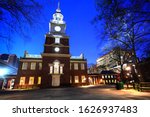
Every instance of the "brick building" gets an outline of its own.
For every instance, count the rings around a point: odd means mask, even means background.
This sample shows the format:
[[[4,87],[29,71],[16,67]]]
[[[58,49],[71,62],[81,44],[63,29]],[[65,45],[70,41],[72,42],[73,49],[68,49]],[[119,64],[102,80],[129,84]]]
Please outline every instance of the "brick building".
[[[71,57],[70,52],[69,37],[66,33],[66,24],[64,20],[63,21],[63,16],[60,9],[58,4],[58,7],[55,14],[53,14],[53,19],[50,21],[49,26],[49,31],[46,35],[46,38],[44,46],[44,50],[42,54],[40,55],[35,55],[29,54],[26,50],[24,54],[24,55],[25,56],[20,58],[20,62],[18,70],[18,74],[16,79],[15,82],[15,88],[34,88],[38,87],[42,88],[53,87],[65,86],[76,85],[80,85],[87,84],[87,61],[84,57],[82,53],[79,57]]]

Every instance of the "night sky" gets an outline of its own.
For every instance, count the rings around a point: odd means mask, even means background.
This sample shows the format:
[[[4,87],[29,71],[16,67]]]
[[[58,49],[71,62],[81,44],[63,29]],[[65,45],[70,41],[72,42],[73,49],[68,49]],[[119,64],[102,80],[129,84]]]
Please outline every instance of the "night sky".
[[[91,22],[96,15],[96,12],[94,0],[60,0],[60,7],[65,20],[67,24],[67,33],[70,37],[70,51],[71,55],[76,56],[80,55],[83,52],[88,61],[88,63],[95,63],[97,58],[98,58],[101,53],[101,49],[98,46],[100,42],[97,36],[99,36],[98,35],[95,28],[94,27]],[[5,44],[1,44],[0,49],[0,53],[7,53],[15,54],[19,57],[23,56],[25,50],[26,50],[31,54],[39,54],[43,52],[44,47],[45,37],[44,35],[48,32],[49,28],[49,23],[52,18],[52,16],[55,12],[57,7],[58,0],[41,0],[43,1],[38,0],[43,3],[42,4],[43,8],[41,12],[41,16],[37,16],[37,21],[39,17],[40,22],[39,24],[35,22],[36,25],[28,31],[29,36],[30,38],[25,41],[21,37],[17,35],[13,35],[13,46],[10,50],[9,53],[6,48]]]

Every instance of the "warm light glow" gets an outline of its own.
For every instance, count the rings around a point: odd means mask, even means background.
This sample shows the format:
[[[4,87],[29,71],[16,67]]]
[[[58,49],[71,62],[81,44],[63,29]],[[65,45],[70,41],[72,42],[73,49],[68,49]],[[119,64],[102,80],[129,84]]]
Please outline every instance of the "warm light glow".
[[[126,67],[127,72],[128,71],[131,70],[131,67],[127,66],[129,67]]]

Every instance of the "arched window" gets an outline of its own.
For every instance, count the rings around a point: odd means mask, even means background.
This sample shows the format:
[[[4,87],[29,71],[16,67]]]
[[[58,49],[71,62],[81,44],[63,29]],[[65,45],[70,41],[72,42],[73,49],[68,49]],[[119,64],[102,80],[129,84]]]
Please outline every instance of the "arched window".
[[[54,74],[59,74],[59,68],[60,64],[58,60],[57,60],[55,61],[54,62]]]

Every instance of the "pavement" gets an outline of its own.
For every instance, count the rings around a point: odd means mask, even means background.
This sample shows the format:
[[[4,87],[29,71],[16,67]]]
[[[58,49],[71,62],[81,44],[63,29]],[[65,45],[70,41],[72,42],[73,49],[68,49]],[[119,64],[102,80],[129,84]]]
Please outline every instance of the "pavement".
[[[113,85],[97,85],[95,86],[91,86],[73,87],[55,88],[44,89],[28,90],[14,90],[0,91],[0,100],[150,100],[150,92],[139,92],[135,90],[131,89],[116,90],[115,86]]]

